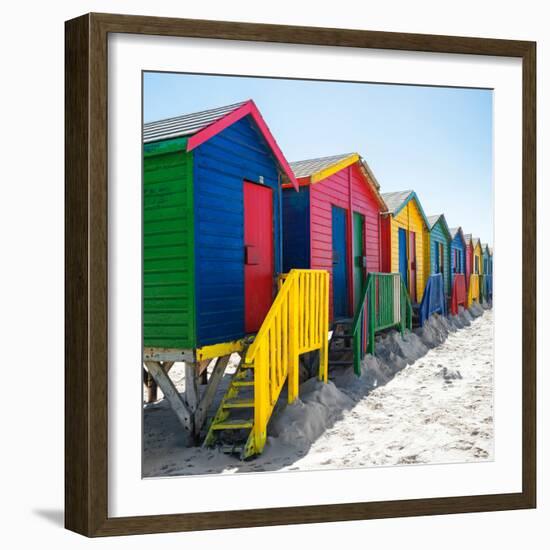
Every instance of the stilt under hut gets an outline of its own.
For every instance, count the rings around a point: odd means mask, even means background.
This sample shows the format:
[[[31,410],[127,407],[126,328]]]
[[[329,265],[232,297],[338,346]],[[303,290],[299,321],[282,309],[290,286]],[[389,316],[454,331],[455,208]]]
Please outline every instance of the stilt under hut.
[[[253,101],[244,102],[145,124],[143,132],[143,232],[143,358],[148,381],[158,384],[184,428],[198,440],[208,420],[216,391],[232,353],[241,353],[241,360],[206,434],[206,444],[219,443],[224,450],[246,457],[261,452],[265,443],[267,424],[282,387],[288,382],[288,401],[296,398],[298,390],[298,358],[304,349],[321,351],[319,376],[326,381],[328,313],[328,274],[318,271],[295,270],[288,275],[277,294],[279,276],[282,272],[281,185],[283,178],[297,189],[298,184],[286,159]],[[176,390],[167,372],[176,360],[185,362],[185,393],[183,398]],[[296,329],[292,339],[289,335],[289,318]]]
[[[457,315],[459,306],[467,307],[467,298],[466,269],[466,241],[461,227],[450,228],[451,238],[451,282],[452,286],[451,291],[451,298],[450,311],[452,315]]]

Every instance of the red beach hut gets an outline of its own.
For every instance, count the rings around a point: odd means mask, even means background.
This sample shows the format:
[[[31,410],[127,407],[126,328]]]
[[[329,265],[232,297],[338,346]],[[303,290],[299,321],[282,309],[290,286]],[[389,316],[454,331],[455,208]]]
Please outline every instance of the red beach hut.
[[[379,191],[380,186],[365,160],[357,152],[289,163],[301,187],[297,193],[289,184],[283,190],[283,266],[285,271],[295,268],[322,269],[329,271],[331,276],[330,293],[330,317],[335,320],[349,318],[354,314],[368,272],[377,272],[381,270],[380,243],[380,214],[387,209]]]

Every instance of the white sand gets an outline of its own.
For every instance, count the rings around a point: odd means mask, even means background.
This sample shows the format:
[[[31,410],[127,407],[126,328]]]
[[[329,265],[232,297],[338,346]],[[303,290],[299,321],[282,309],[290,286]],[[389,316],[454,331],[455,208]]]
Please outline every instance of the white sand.
[[[433,316],[423,328],[407,334],[403,340],[395,331],[377,341],[377,357],[367,356],[363,364],[363,375],[359,379],[349,370],[332,372],[332,381],[326,385],[312,379],[301,386],[299,399],[290,406],[281,405],[272,418],[267,445],[261,457],[243,463],[214,449],[188,447],[177,421],[163,400],[157,404],[146,408],[144,422],[144,476],[226,473],[253,471],[299,470],[423,463],[441,463],[491,460],[493,456],[493,334],[492,310],[484,311],[479,306],[452,319]],[[178,386],[183,389],[180,369],[171,375],[179,375]]]

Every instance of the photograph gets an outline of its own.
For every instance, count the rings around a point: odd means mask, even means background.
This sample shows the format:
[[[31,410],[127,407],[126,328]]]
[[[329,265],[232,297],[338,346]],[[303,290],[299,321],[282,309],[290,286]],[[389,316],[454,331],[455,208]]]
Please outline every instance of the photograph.
[[[493,89],[228,75],[142,71],[142,411],[142,478],[469,463],[494,460],[494,380],[493,281],[494,233],[494,102]]]

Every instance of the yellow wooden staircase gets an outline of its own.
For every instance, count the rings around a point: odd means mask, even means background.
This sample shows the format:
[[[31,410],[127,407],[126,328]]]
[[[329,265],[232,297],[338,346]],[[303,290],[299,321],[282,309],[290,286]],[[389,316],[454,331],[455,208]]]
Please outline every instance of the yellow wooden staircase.
[[[281,277],[279,291],[259,331],[243,356],[209,428],[204,444],[208,446],[219,445],[225,452],[239,454],[242,459],[261,453],[266,441],[268,424],[282,389],[286,382],[288,391],[288,402],[292,403],[298,396],[299,380],[299,359],[301,354],[316,350],[320,351],[319,378],[326,383],[328,374],[328,299],[329,277],[327,271],[295,269]]]

